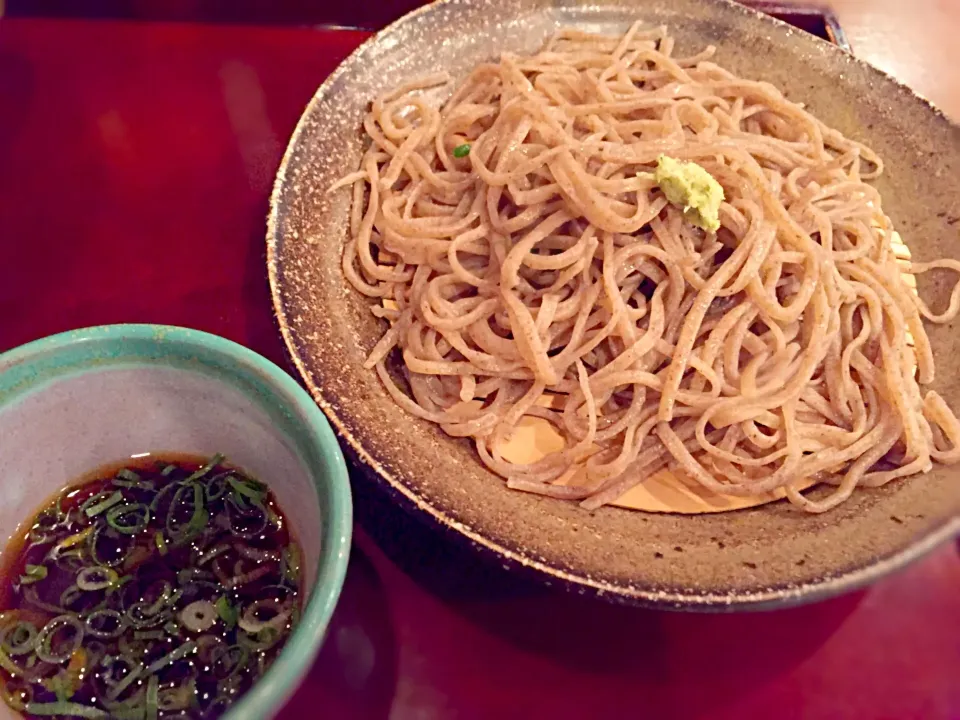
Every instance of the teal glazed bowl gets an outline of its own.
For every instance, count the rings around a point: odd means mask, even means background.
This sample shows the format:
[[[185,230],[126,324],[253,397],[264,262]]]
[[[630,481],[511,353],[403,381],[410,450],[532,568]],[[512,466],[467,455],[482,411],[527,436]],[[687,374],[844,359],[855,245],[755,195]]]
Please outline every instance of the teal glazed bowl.
[[[334,434],[313,400],[287,373],[252,351],[218,336],[182,328],[151,325],[113,325],[72,331],[33,342],[0,355],[0,488],[0,536],[9,539],[57,492],[99,466],[141,454],[171,452],[210,455],[218,452],[269,485],[302,548],[304,605],[301,619],[271,669],[223,716],[229,720],[260,720],[274,716],[293,692],[317,655],[344,581],[351,541],[352,507],[347,468]],[[0,702],[0,720],[20,717]]]

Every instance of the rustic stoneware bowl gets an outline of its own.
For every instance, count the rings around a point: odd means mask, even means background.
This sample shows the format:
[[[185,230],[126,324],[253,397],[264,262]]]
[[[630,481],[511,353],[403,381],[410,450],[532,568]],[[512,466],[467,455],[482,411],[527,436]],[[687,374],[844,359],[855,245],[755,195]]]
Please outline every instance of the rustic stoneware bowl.
[[[288,374],[257,354],[228,340],[193,330],[151,325],[118,325],[74,331],[40,340],[0,355],[0,466],[3,470],[3,501],[0,505],[0,535],[7,539],[54,495],[89,470],[141,453],[162,451],[209,455],[218,452],[271,486],[304,553],[304,611],[300,622],[269,672],[224,716],[230,720],[259,720],[273,716],[296,687],[318,651],[345,577],[351,537],[351,498],[345,462],[329,424],[308,395]],[[0,702],[0,720],[19,717]]]
[[[286,343],[312,394],[357,458],[404,502],[491,553],[507,566],[531,568],[548,581],[627,602],[689,609],[771,607],[823,597],[864,584],[924,553],[960,530],[960,470],[949,467],[880,489],[858,491],[851,500],[826,515],[806,515],[783,502],[731,513],[692,516],[644,514],[610,507],[591,514],[575,505],[511,491],[481,465],[469,443],[451,439],[434,426],[408,416],[392,402],[373,372],[362,369],[362,362],[384,329],[368,310],[368,301],[348,287],[341,274],[340,257],[348,226],[349,192],[326,194],[333,181],[357,169],[362,149],[361,119],[371,99],[410,78],[446,69],[458,78],[479,62],[496,58],[501,51],[533,52],[561,24],[617,34],[637,19],[670,26],[681,55],[716,44],[718,62],[742,75],[773,82],[832,126],[871,145],[887,162],[887,171],[878,184],[888,212],[918,259],[960,255],[955,223],[960,214],[960,130],[925,101],[889,77],[830,44],[746,8],[721,0],[599,0],[586,4],[565,0],[446,0],[411,13],[364,44],[321,85],[293,135],[276,181],[267,245],[275,308]],[[960,407],[960,378],[956,329],[949,325],[929,328],[938,367],[938,389],[953,407]],[[949,278],[921,278],[920,291],[939,307],[946,302]]]

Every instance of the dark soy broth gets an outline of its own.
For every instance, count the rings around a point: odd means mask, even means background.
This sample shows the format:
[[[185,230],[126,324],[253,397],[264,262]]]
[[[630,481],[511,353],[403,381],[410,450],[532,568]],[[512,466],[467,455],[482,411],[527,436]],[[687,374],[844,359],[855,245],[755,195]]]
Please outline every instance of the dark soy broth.
[[[300,553],[284,517],[267,486],[216,457],[209,459],[163,453],[112,465],[89,475],[47,504],[5,551],[0,599],[0,673],[4,701],[26,717],[143,719],[219,717],[260,678],[278,654],[300,616]]]

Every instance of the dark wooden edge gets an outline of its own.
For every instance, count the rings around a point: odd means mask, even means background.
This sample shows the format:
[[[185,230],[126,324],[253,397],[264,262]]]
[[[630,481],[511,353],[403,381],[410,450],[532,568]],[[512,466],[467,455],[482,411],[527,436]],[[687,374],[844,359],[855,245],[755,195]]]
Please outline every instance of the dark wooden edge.
[[[6,0],[6,17],[29,17],[191,22],[269,25],[306,26],[329,30],[344,29],[374,31],[424,3],[419,0],[361,0],[345,3],[328,0],[11,0]],[[851,48],[834,13],[827,7],[793,5],[788,2],[769,2],[762,0],[742,0],[744,4],[749,5],[810,33],[833,42],[849,52]],[[4,0],[0,0],[0,13],[3,13]]]

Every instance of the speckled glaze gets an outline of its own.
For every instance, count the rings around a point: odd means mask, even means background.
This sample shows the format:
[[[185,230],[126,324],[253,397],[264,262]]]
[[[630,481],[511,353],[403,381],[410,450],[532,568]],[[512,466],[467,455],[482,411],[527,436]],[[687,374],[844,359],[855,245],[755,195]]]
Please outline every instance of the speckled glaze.
[[[560,24],[615,34],[637,18],[670,25],[682,54],[715,43],[718,62],[741,75],[771,81],[834,127],[873,146],[889,164],[878,185],[889,213],[918,259],[960,254],[955,218],[960,217],[960,130],[931,105],[889,77],[824,41],[726,0],[606,0],[587,5],[561,0],[445,0],[411,13],[364,44],[320,87],[296,129],[277,177],[268,232],[268,263],[276,312],[287,345],[312,394],[363,466],[389,486],[397,497],[496,556],[508,567],[525,567],[573,590],[640,604],[691,609],[759,608],[798,603],[852,589],[908,562],[960,531],[960,469],[946,468],[878,490],[863,490],[830,514],[806,515],[783,502],[728,514],[691,516],[655,515],[608,508],[589,514],[573,504],[510,491],[480,464],[468,442],[451,439],[431,424],[411,418],[396,406],[362,362],[384,329],[368,311],[368,301],[348,287],[341,274],[340,257],[347,230],[350,193],[325,194],[332,181],[357,168],[361,152],[360,120],[371,98],[407,78],[444,69],[458,76],[502,51],[533,51]],[[954,324],[929,329],[940,372],[935,386],[954,408],[960,407],[957,337]],[[950,278],[921,278],[921,292],[938,307],[946,301]]]
[[[344,460],[330,427],[308,395],[286,373],[253,352],[221,338],[187,329],[144,325],[123,325],[81,330],[44,339],[0,355],[0,466],[2,470],[3,501],[0,505],[0,534],[7,539],[54,495],[89,471],[136,454],[162,451],[208,455],[221,451],[235,464],[268,483],[289,520],[305,556],[305,609],[301,622],[267,675],[224,717],[230,720],[263,720],[277,712],[314,659],[342,586],[349,552],[351,529],[350,489]],[[0,720],[19,717],[0,701]]]

